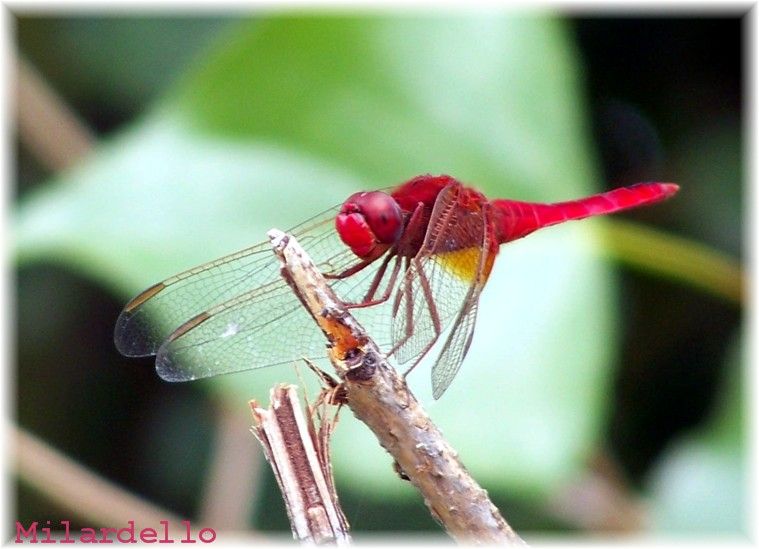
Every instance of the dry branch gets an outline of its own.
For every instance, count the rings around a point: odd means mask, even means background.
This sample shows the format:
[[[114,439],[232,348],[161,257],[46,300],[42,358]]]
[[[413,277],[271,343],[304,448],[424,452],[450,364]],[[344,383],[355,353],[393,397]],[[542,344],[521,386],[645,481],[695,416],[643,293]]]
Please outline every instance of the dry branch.
[[[30,63],[21,58],[17,62],[16,106],[19,136],[40,162],[53,171],[57,172],[71,167],[89,154],[95,141],[94,135],[46,82]]]
[[[198,515],[202,523],[212,525],[217,530],[234,531],[241,532],[248,529],[249,516],[254,515],[254,499],[249,496],[259,492],[259,470],[265,466],[263,454],[245,437],[240,437],[240,433],[249,427],[249,419],[218,398],[214,400],[214,412],[215,434],[211,456],[211,460],[201,493],[201,502]]]
[[[80,465],[32,434],[20,428],[12,427],[8,432],[15,440],[15,457],[13,466],[17,475],[53,503],[75,513],[77,517],[105,526],[111,526],[133,520],[138,530],[148,527],[154,528],[163,520],[168,521],[173,533],[181,531],[181,518],[167,510],[152,504],[138,497]]]
[[[366,423],[414,486],[420,491],[433,517],[440,522],[451,536],[460,541],[494,543],[524,543],[505,521],[484,491],[470,475],[458,458],[457,454],[409,391],[405,383],[381,353],[376,345],[333,292],[311,260],[293,237],[273,229],[268,236],[283,265],[282,273],[328,339],[330,359],[343,383],[349,406],[357,418]]]
[[[326,450],[330,430],[323,421],[318,435],[314,428],[312,411],[305,417],[298,401],[295,386],[276,386],[271,393],[269,410],[260,408],[255,400],[250,402],[255,424],[252,430],[263,446],[265,455],[270,463],[283,496],[294,536],[300,540],[319,544],[330,543],[341,545],[349,543],[348,524],[338,504]]]

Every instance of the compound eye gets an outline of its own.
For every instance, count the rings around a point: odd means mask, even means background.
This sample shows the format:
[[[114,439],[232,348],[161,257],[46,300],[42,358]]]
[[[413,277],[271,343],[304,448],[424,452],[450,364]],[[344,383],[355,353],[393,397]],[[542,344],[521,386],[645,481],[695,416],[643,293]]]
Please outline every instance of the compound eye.
[[[374,191],[362,194],[356,201],[365,219],[378,241],[387,244],[393,244],[400,238],[403,227],[403,220],[400,208],[395,200],[388,194],[378,191]]]

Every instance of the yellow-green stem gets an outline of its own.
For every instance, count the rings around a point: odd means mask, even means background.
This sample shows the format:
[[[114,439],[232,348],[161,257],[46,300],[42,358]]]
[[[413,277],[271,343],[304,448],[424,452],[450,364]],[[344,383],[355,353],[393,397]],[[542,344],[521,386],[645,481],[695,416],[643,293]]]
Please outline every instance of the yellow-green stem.
[[[734,259],[703,244],[648,228],[636,223],[615,219],[603,220],[604,252],[619,262],[654,273],[670,277],[694,286],[739,305],[743,305],[745,280],[741,265]]]

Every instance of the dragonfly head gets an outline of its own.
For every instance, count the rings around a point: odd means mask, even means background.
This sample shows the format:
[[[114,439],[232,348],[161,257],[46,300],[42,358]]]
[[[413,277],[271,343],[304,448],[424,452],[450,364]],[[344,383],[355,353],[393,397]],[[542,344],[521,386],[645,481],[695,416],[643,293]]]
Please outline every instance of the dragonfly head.
[[[388,194],[378,191],[354,193],[344,202],[336,218],[336,229],[342,241],[359,257],[363,259],[372,259],[380,256],[400,238],[403,228],[403,217],[400,208],[394,199]]]

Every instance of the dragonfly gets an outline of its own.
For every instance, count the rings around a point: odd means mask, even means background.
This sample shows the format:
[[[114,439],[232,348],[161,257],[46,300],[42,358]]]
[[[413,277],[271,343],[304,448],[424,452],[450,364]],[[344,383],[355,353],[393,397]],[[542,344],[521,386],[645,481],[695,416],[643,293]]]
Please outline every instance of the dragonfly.
[[[517,240],[537,230],[564,222],[613,213],[659,202],[675,194],[679,188],[675,183],[641,183],[575,200],[553,203],[538,203],[490,198],[448,175],[420,175],[386,191],[357,192],[338,205],[287,231],[301,243],[336,293],[378,343],[400,365],[408,365],[404,377],[418,365],[445,333],[446,337],[431,369],[433,396],[439,399],[454,379],[472,343],[480,298],[502,244]],[[326,356],[325,340],[282,276],[269,242],[264,242],[174,275],[144,290],[125,305],[116,323],[115,343],[121,354],[132,357],[156,355],[157,374],[166,381],[186,381]]]

